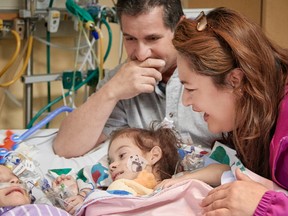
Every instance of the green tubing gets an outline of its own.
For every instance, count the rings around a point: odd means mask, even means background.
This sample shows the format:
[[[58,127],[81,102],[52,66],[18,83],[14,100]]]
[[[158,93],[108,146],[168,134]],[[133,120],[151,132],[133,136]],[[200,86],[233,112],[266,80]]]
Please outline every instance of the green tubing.
[[[26,128],[29,129],[33,126],[34,122],[50,107],[63,99],[63,95],[60,96],[52,101],[52,102],[48,104],[40,110],[38,112],[31,120],[27,126]],[[80,88],[85,84],[88,82],[97,74],[98,70],[97,68],[96,73],[91,73],[85,80],[77,85],[74,89],[74,91],[76,91]],[[66,92],[65,95],[66,98],[69,94],[69,92]]]
[[[59,102],[63,99],[63,95],[60,96],[49,103],[44,107],[40,110],[38,112],[31,120],[26,127],[28,129],[32,127],[35,122],[46,110],[50,110],[50,107],[55,104]],[[104,61],[107,59],[111,50],[112,44],[112,33],[111,28],[108,22],[103,18],[102,17],[101,21],[106,27],[108,31],[108,38],[109,36],[108,44],[104,57]],[[96,74],[95,73],[91,73],[86,79],[75,87],[74,90],[75,91],[82,87],[82,86],[90,81],[97,73],[98,72],[98,68]],[[69,92],[67,92],[66,91],[65,96],[66,98],[69,94]]]
[[[108,44],[106,52],[104,56],[104,61],[106,60],[111,50],[112,44],[112,32],[111,28],[109,24],[106,20],[107,19],[102,18],[101,21],[106,27],[108,31],[108,35],[109,41],[108,39]]]
[[[84,9],[80,7],[72,0],[67,0],[66,3],[66,8],[69,12],[77,17],[82,21],[86,22],[90,21],[94,22],[93,19],[89,13]]]

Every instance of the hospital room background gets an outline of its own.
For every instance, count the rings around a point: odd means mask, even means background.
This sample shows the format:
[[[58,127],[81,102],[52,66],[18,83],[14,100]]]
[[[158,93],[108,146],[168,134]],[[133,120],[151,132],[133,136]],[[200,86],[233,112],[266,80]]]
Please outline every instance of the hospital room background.
[[[0,129],[23,129],[30,128],[59,107],[66,106],[75,108],[82,104],[93,92],[100,74],[107,72],[126,59],[125,50],[123,50],[122,39],[119,24],[115,15],[114,6],[115,1],[109,0],[82,0],[73,1],[82,9],[88,11],[102,23],[95,23],[103,38],[93,41],[93,37],[89,32],[73,14],[73,9],[67,8],[65,0],[0,0],[0,74]],[[207,11],[212,8],[220,6],[226,6],[241,12],[260,24],[269,37],[284,47],[288,47],[288,30],[287,26],[288,16],[288,0],[283,0],[181,0],[187,16],[195,16],[202,10]],[[63,112],[52,119],[42,128],[58,128],[67,112]],[[93,77],[87,81],[89,76]]]

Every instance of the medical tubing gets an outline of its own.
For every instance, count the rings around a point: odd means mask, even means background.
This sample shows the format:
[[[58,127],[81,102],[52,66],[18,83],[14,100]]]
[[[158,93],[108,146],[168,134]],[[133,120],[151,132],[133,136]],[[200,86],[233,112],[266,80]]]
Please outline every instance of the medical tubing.
[[[27,126],[28,129],[32,127],[34,122],[49,108],[47,107],[50,107],[63,99],[63,97],[62,95],[52,101],[50,102],[52,103],[48,104],[39,111],[38,112],[31,120]],[[77,85],[74,90],[76,91],[77,90],[83,86],[83,85],[87,83],[93,78],[95,74],[93,73],[91,73],[85,80]],[[66,92],[65,95],[65,97],[69,96],[70,92]]]
[[[66,9],[72,14],[79,18],[80,20],[85,22],[92,21],[93,21],[93,19],[89,13],[84,9],[80,7],[72,0],[67,0],[65,4],[66,5]]]
[[[46,46],[46,58],[47,64],[46,62],[47,66],[47,74],[50,74],[51,72],[50,65],[51,67],[50,61],[50,57],[51,55],[50,50],[50,46],[48,43]],[[47,103],[49,104],[51,101],[51,84],[48,80],[47,85]],[[47,27],[46,32],[46,39],[50,44],[51,40],[51,35]],[[50,0],[49,4],[49,8],[52,8],[54,1],[55,0]],[[49,128],[49,123],[47,123],[46,126],[46,128]],[[48,110],[49,114],[51,111],[51,110],[49,107]]]
[[[22,68],[18,73],[11,81],[4,83],[0,84],[0,87],[7,87],[16,82],[24,73],[27,66],[32,52],[33,40],[33,36],[30,36],[29,39],[27,50],[27,54],[23,64],[23,67]]]
[[[104,68],[104,63],[103,46],[103,35],[101,30],[97,26],[96,27],[94,23],[92,24],[88,22],[87,24],[86,22],[86,26],[90,26],[91,29],[92,27],[92,32],[94,31],[93,37],[97,40],[98,38],[99,42],[100,51],[99,58],[99,81],[103,79],[104,78],[104,74],[103,70],[104,72],[103,66]],[[97,35],[97,37],[94,36]],[[94,33],[96,32],[97,34]]]
[[[102,22],[106,27],[108,31],[108,35],[109,41],[108,39],[108,44],[105,55],[104,56],[104,61],[106,60],[111,50],[112,44],[112,32],[111,28],[109,24],[106,20],[107,19],[102,18],[101,20],[101,24]]]
[[[64,46],[57,44],[49,42],[45,41],[47,40],[41,39],[41,38],[34,35],[33,37],[38,41],[46,45],[50,45],[48,46],[59,49],[65,49],[71,51],[69,50],[73,51],[76,50],[89,48],[90,47],[86,45],[78,47]]]
[[[50,54],[51,56],[50,49],[50,45],[47,44],[46,47],[46,64],[47,74],[51,74],[51,70],[50,67],[51,69],[50,65],[51,67],[50,60]],[[48,80],[47,85],[47,103],[49,104],[51,101],[51,84]],[[50,33],[47,28],[46,33],[46,39],[49,43],[51,39],[51,37]],[[49,123],[47,123],[46,128],[49,128]],[[51,112],[51,110],[52,109],[48,108],[48,112]],[[51,4],[51,1],[50,2]],[[53,4],[53,1],[52,2]]]
[[[107,29],[108,33],[108,43],[106,51],[104,57],[104,61],[106,60],[111,50],[112,44],[112,32],[111,28],[109,24],[106,20],[102,18],[101,21],[102,22],[104,23]],[[87,59],[89,56],[88,50],[85,57],[85,58],[82,63],[82,64],[79,68],[79,69],[77,70],[82,71],[83,68],[85,64],[88,60]],[[89,48],[89,52],[92,47],[95,41],[96,41],[95,36],[92,41],[90,46],[88,46]],[[98,60],[97,61],[97,56],[94,56],[96,62],[97,62],[98,66],[100,64]],[[96,33],[98,34],[97,31]],[[94,53],[92,54],[94,55]]]
[[[50,107],[63,99],[64,97],[62,94],[61,96],[60,96],[52,101],[50,102],[52,103],[48,104],[40,110],[38,112],[30,121],[26,127],[27,129],[31,128],[36,120]],[[103,22],[107,28],[109,27],[108,34],[109,32],[109,37],[108,46],[105,53],[104,58],[104,62],[107,59],[111,50],[112,40],[112,33],[111,29],[106,20]],[[74,90],[76,91],[77,90],[83,86],[83,85],[87,83],[91,80],[92,80],[95,74],[96,73],[91,73],[85,80],[77,85]],[[66,92],[65,94],[65,98],[66,97],[69,96],[69,92]]]
[[[41,121],[21,135],[20,136],[13,134],[10,139],[16,143],[15,147],[16,145],[15,149],[17,148],[17,144],[18,144],[26,139],[32,134],[56,117],[59,114],[63,112],[72,112],[73,110],[73,108],[67,106],[63,106],[59,108],[50,113]]]
[[[1,71],[0,73],[0,77],[5,73],[10,66],[14,63],[17,58],[17,55],[18,57],[20,51],[21,41],[19,34],[15,30],[11,30],[11,32],[14,36],[16,40],[16,48],[14,53],[12,57],[8,63],[7,63]]]

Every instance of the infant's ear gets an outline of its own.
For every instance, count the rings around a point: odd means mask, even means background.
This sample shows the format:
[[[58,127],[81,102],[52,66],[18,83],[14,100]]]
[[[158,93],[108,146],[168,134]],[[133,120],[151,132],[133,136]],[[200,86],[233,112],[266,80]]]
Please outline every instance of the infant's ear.
[[[151,165],[153,165],[159,161],[162,157],[162,151],[160,147],[159,146],[155,146],[150,150],[150,154],[151,158],[150,156]]]

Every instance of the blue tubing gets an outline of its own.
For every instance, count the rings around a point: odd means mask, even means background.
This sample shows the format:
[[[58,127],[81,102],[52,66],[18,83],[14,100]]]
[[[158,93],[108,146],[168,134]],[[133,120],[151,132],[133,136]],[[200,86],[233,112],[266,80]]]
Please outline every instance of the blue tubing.
[[[18,147],[19,143],[23,141],[29,137],[32,134],[45,125],[49,122],[59,114],[62,112],[72,112],[73,110],[73,108],[67,106],[63,106],[59,108],[50,113],[41,121],[26,131],[26,132],[19,136],[15,134],[12,135],[11,138],[12,141],[16,143],[15,144],[13,147],[13,151],[14,150]]]

